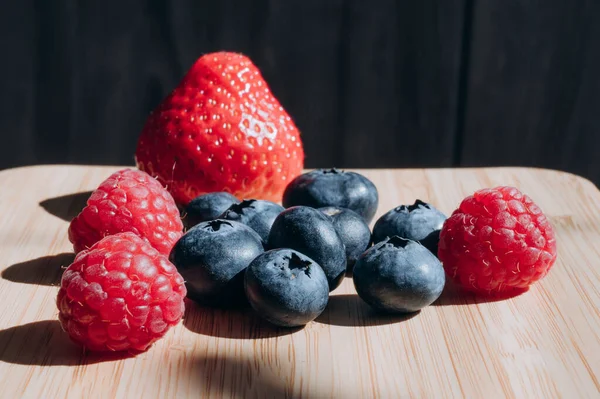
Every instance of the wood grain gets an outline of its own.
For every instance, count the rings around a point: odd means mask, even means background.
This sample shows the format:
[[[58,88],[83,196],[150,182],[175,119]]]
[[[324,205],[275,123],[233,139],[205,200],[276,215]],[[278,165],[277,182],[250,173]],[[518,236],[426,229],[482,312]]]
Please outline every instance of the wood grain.
[[[357,297],[349,278],[334,292],[327,310],[317,321],[300,330],[273,329],[248,312],[210,310],[189,303],[185,320],[147,352],[134,358],[105,357],[84,353],[61,332],[54,302],[61,270],[72,258],[66,234],[67,221],[81,206],[86,195],[75,194],[91,190],[116,167],[42,166],[0,171],[0,272],[0,398],[103,397],[211,397],[276,398],[287,397],[396,398],[400,397],[471,398],[514,398],[600,397],[600,194],[593,184],[576,176],[560,172],[522,168],[466,169],[363,170],[377,185],[382,195],[379,214],[396,205],[413,202],[415,198],[428,200],[449,214],[464,196],[481,187],[505,184],[516,185],[534,198],[551,219],[558,234],[559,258],[551,273],[528,292],[516,298],[491,303],[448,289],[437,303],[413,317],[386,317],[374,315]]]

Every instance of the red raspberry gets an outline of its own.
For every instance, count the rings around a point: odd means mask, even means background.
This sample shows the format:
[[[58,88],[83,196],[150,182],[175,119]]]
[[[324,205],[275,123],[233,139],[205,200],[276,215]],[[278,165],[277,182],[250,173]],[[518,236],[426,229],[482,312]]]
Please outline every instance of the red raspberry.
[[[183,279],[172,263],[155,249],[145,240],[130,232],[125,232],[106,237],[77,255],[74,261],[64,272],[57,300],[61,325],[74,341],[94,351],[144,351],[154,342],[166,334],[168,329],[180,321],[184,311],[184,299],[186,292]]]
[[[158,181],[146,173],[138,170],[125,169],[114,173],[99,186],[91,195],[87,202],[87,206],[81,212],[71,223],[69,229],[69,239],[73,244],[75,252],[88,248],[104,237],[112,234],[129,231],[147,239],[153,247],[162,253],[168,255],[172,247],[182,235],[183,227],[177,207],[171,195]]]
[[[541,210],[529,197],[512,187],[496,187],[498,188],[481,190],[463,200],[459,207],[445,223],[441,231],[438,254],[448,275],[459,285],[470,291],[489,294],[506,293],[512,291],[525,290],[529,285],[545,276],[555,261],[557,254],[555,236],[552,226]]]

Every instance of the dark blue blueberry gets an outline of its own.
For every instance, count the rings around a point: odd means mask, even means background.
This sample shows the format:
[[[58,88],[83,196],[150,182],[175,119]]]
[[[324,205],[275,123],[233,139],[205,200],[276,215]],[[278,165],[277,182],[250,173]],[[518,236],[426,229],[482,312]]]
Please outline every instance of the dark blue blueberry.
[[[274,249],[266,252],[255,259],[245,271],[245,290],[248,301],[253,308],[259,315],[275,325],[287,327],[302,326],[313,320],[322,313],[328,303],[329,291],[327,279],[321,267],[314,261],[301,253],[288,249]]]
[[[250,263],[254,259],[263,252],[263,246],[257,233],[246,225],[232,221],[216,219],[198,224],[187,232],[175,245],[171,251],[169,259],[176,267],[185,280],[189,298],[203,304],[227,306],[237,304],[244,298],[243,291],[243,272]]]
[[[190,228],[201,222],[212,220],[217,218],[228,208],[232,205],[240,202],[236,197],[229,193],[225,192],[214,192],[198,196],[189,203],[185,209],[185,213],[186,215],[183,220],[187,228]]]
[[[406,313],[418,311],[434,302],[440,295],[444,287],[445,281],[444,270],[439,260],[428,250],[416,241],[406,240],[396,235],[377,244],[368,250],[359,258],[354,267],[353,274],[354,285],[359,296],[372,307],[380,311],[396,313]]]
[[[335,207],[327,207],[318,209],[332,218],[334,227],[345,246],[348,271],[351,271],[357,259],[368,247],[371,241],[371,232],[364,219],[353,211],[347,209]]]
[[[427,248],[431,250],[435,254],[437,254],[437,241],[439,241],[439,233],[446,218],[444,214],[432,206],[422,201],[417,199],[413,205],[401,205],[391,210],[379,218],[375,224],[373,231],[373,242],[377,243],[388,237],[397,236],[416,241],[426,240]],[[436,241],[436,235],[428,236],[438,230]]]
[[[435,230],[428,235],[423,239],[419,241],[422,245],[432,252],[433,254],[437,256],[438,252],[438,247],[440,236],[440,234],[441,230]]]
[[[354,172],[347,172],[334,169],[319,169],[300,175],[290,182],[283,195],[283,206],[288,207],[302,205],[317,208],[332,206],[350,209],[358,213],[369,224],[375,214],[378,206],[378,192],[374,184],[364,176]]]
[[[330,218],[316,209],[304,206],[290,207],[281,213],[275,220],[269,235],[268,244],[269,248],[290,248],[302,253],[311,258],[321,266],[327,278],[331,292],[341,283],[346,271],[346,258],[344,244],[336,231]]]
[[[285,209],[280,205],[270,201],[250,199],[251,200],[243,200],[241,203],[232,205],[219,217],[221,219],[237,221],[246,225],[258,233],[264,243],[268,241],[268,236],[275,218]]]

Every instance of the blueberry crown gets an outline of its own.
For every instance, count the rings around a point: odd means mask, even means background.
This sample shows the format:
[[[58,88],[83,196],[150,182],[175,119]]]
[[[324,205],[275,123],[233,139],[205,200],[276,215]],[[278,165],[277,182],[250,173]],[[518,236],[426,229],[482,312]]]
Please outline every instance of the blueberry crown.
[[[398,236],[393,236],[389,238],[388,239],[385,243],[386,247],[388,245],[395,247],[393,248],[403,248],[407,246],[407,245],[412,241]]]
[[[297,255],[296,253],[292,253],[290,257],[285,257],[286,260],[288,260],[288,266],[290,270],[297,269],[298,269],[303,272],[309,277],[310,277],[310,265],[313,263],[308,260],[304,260]]]
[[[238,204],[233,204],[226,210],[225,215],[226,215],[231,212],[234,212],[238,214],[243,214],[245,209],[250,208],[254,208],[253,204],[257,201],[254,199],[250,199],[248,200],[244,199],[243,201]]]
[[[216,232],[217,231],[219,231],[222,226],[225,225],[230,226],[228,227],[233,227],[233,225],[229,222],[225,220],[219,219],[218,219],[207,222],[206,226],[204,226],[204,229]]]
[[[324,174],[340,174],[345,172],[341,170],[339,170],[334,167],[335,168],[327,169],[321,169],[321,172]]]
[[[414,204],[410,205],[402,205],[396,208],[395,209],[396,212],[411,212],[417,209],[422,208],[431,209],[431,206],[427,203],[424,202],[419,199],[417,199]]]

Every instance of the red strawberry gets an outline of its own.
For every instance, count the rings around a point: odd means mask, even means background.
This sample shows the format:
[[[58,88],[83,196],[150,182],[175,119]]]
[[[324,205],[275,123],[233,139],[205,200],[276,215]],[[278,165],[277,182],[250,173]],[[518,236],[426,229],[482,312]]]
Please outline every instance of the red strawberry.
[[[177,202],[186,204],[197,196],[208,192],[227,191],[240,198],[256,198],[279,201],[288,182],[302,172],[304,153],[298,130],[292,120],[272,94],[258,70],[247,57],[240,54],[221,52],[205,55],[198,59],[179,85],[158,107],[149,117],[139,139],[136,155],[137,165],[166,185]]]

